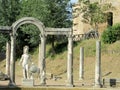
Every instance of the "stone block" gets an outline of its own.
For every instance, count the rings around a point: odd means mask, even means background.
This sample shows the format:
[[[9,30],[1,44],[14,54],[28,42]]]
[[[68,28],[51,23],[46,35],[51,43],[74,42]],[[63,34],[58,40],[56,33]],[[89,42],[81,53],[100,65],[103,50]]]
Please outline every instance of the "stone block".
[[[25,86],[34,86],[34,79],[22,79],[22,85]]]
[[[111,78],[113,79],[109,78],[105,78],[104,80],[103,78],[103,87],[120,87],[120,78],[113,78],[115,79]]]

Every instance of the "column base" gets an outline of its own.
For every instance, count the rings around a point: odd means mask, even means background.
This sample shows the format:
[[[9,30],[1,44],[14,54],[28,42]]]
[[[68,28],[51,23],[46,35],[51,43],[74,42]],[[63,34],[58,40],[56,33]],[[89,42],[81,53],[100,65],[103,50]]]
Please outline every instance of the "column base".
[[[46,83],[40,83],[41,86],[46,86]]]
[[[16,87],[16,84],[13,82],[9,82],[8,86],[11,87]]]
[[[84,78],[79,78],[79,80],[84,80]]]
[[[98,84],[94,85],[94,88],[102,88],[102,85]]]
[[[70,87],[74,87],[74,85],[72,84],[68,84],[65,86]]]
[[[22,85],[25,86],[34,86],[34,79],[22,79]]]

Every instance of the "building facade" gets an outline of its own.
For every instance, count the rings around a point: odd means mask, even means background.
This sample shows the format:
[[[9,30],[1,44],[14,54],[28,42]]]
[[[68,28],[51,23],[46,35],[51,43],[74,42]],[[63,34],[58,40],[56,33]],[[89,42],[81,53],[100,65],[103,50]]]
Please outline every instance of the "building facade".
[[[112,0],[90,0],[91,4],[92,2],[96,2],[96,1],[100,3],[100,4],[111,3],[114,8],[114,9],[107,12],[108,14],[109,12],[110,18],[107,20],[109,21],[103,24],[100,24],[99,27],[99,32],[102,33],[105,28],[106,28],[108,24],[111,25],[116,24],[114,23],[119,23],[120,21],[120,0],[114,0],[116,1]],[[91,30],[91,29],[90,25],[82,22],[82,15],[79,10],[80,6],[80,3],[79,2],[73,5],[73,33],[74,35],[81,34],[81,35],[84,34],[90,30]]]

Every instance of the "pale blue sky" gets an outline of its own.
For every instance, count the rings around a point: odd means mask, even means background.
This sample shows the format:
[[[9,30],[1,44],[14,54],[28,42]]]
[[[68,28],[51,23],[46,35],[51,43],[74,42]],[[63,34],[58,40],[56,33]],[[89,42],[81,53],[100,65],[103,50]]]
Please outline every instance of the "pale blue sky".
[[[72,3],[75,3],[79,0],[71,0]]]

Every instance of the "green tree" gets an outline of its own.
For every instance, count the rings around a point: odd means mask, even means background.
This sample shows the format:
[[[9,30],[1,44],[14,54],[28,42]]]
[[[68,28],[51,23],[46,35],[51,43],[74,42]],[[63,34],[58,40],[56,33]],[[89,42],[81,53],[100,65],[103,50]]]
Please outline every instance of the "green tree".
[[[38,45],[40,41],[40,35],[39,37],[40,32],[36,26],[31,24],[24,24],[26,25],[22,25],[17,32],[18,33],[17,40],[17,44],[18,50],[20,54],[19,53],[19,56],[22,52],[21,48],[25,45],[29,45],[29,46],[31,49],[37,46],[38,46]],[[21,0],[21,6],[20,15],[18,16],[19,18],[26,17],[33,17],[38,19],[42,22],[44,22],[44,20],[48,11],[47,12],[46,6],[44,0]]]
[[[47,5],[49,15],[48,13],[45,20],[45,25],[48,27],[58,28],[62,28],[65,27],[63,28],[71,27],[72,23],[70,19],[71,14],[70,10],[71,8],[70,0],[45,0],[45,1]],[[48,37],[50,44],[51,42],[52,48],[52,55],[56,54],[55,53],[55,47],[54,43],[56,39],[56,36],[52,35],[54,36],[49,36],[49,39]]]
[[[48,9],[47,11],[46,5],[44,0],[21,0],[21,9],[20,13],[19,18],[26,17],[34,17],[38,19],[43,22],[44,22],[44,20],[46,16],[47,13],[48,15]]]
[[[11,26],[13,22],[15,22],[17,19],[18,14],[19,16],[20,6],[20,0],[0,0],[0,26]],[[4,50],[5,48],[4,49],[7,40],[9,39],[9,35],[4,34],[0,33],[0,43],[1,47],[0,45],[0,51]]]
[[[45,25],[48,27],[58,28],[67,27],[71,27],[71,22],[69,18],[69,16],[71,13],[69,10],[70,6],[70,2],[69,4],[70,0],[53,0],[55,1],[51,0],[45,0],[46,2],[49,14],[48,13],[46,17],[46,21]]]
[[[33,17],[38,19],[46,25],[44,26],[51,27],[55,27],[53,28],[60,27],[58,28],[66,27],[70,27],[71,25],[70,17],[69,19],[70,13],[68,9],[68,4],[69,0],[0,0],[0,17],[1,17],[0,21],[0,25],[7,25],[11,26],[13,22],[14,22],[18,19],[24,17]],[[34,47],[38,45],[40,41],[39,39],[39,35],[40,33],[37,27],[33,25],[29,24],[25,24],[27,25],[22,25],[17,32],[17,45],[18,49],[22,48],[25,44],[29,45],[30,47]]]
[[[68,5],[70,5],[69,2],[71,0],[22,0],[21,3],[22,1],[22,6],[20,7],[22,7],[19,18],[28,16],[30,17],[34,17],[38,19],[43,22],[46,27],[60,28],[65,27],[71,27],[72,23],[71,24],[70,17],[71,13],[70,13]],[[36,42],[36,45],[38,45],[39,41],[38,42],[39,38],[39,35],[40,31],[39,33],[36,27],[33,27],[33,25],[28,27],[28,25],[24,25],[24,27],[22,27],[20,32],[22,32],[21,36],[19,33],[19,37],[21,37],[23,41],[24,39],[26,44],[33,45],[33,42],[30,41],[32,41]],[[49,35],[48,40],[51,43],[53,50],[52,49],[53,53],[55,51],[54,48],[54,42],[56,37],[54,36],[50,36]],[[25,37],[26,35],[26,33],[28,37]],[[36,36],[36,38],[33,37]],[[26,40],[25,38],[26,38],[27,38]]]
[[[1,17],[0,21],[0,25],[2,25],[11,26],[13,22],[15,22],[17,19],[18,14],[19,16],[20,8],[20,0],[0,0],[0,17]]]
[[[102,34],[101,39],[104,43],[109,43],[110,44],[116,42],[118,40],[120,40],[120,23],[117,23],[112,26],[107,28],[106,28]]]
[[[90,0],[79,0],[79,1],[81,5],[80,12],[82,13],[83,17],[83,22],[90,24],[92,29],[99,31],[98,30],[98,24],[103,23],[107,21],[107,13],[104,13],[111,9],[113,9],[112,5],[110,4],[100,4],[97,2],[92,2],[91,4]]]

